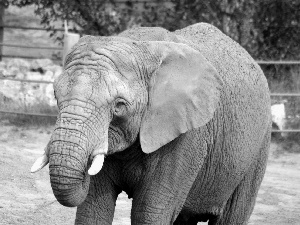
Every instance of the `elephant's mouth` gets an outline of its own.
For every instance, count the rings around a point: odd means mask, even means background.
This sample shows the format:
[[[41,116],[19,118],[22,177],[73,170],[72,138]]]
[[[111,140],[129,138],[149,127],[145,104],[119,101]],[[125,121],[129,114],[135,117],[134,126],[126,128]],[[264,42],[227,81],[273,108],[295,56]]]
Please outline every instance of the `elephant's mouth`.
[[[111,119],[111,115],[107,108],[97,108],[93,105],[83,104],[83,101],[70,100],[66,102],[66,106],[61,106],[60,114],[54,131],[48,144],[44,154],[33,166],[32,172],[38,171],[49,162],[49,169],[51,185],[55,196],[62,205],[72,207],[80,205],[86,198],[89,188],[90,176],[95,175],[101,170],[104,163],[105,156],[114,152],[108,152],[108,144],[109,138],[108,136]],[[82,118],[89,118],[83,121]]]
[[[78,125],[72,125],[56,128],[52,135],[51,140],[49,143],[42,160],[39,164],[44,166],[49,160],[49,169],[51,185],[56,199],[64,206],[72,207],[80,205],[85,199],[89,189],[90,175],[96,175],[101,169],[103,165],[105,156],[108,150],[108,132],[103,132],[101,136],[86,138],[81,129],[71,129],[73,126],[78,127]]]
[[[59,168],[54,166],[49,166],[50,180],[52,189],[55,196],[58,202],[63,205],[69,207],[75,207],[79,205],[85,200],[88,193],[90,181],[90,176],[86,174],[86,172],[83,173],[79,176],[82,178],[75,177],[58,176],[59,171],[58,173]],[[73,174],[72,176],[76,173],[75,171],[66,169],[62,172],[68,174]]]
[[[85,199],[88,193],[90,181],[90,176],[95,175],[100,171],[103,165],[105,156],[106,155],[101,149],[100,145],[91,152],[90,157],[86,155],[87,150],[85,150],[86,146],[81,148],[75,142],[72,147],[67,141],[52,141],[49,147],[50,148],[49,163],[49,171],[51,184],[53,192],[56,198],[62,205],[70,207],[74,207],[80,205]],[[72,151],[72,154],[66,154],[64,153]],[[76,146],[77,150],[75,153],[74,146]],[[80,160],[81,155],[85,159]]]

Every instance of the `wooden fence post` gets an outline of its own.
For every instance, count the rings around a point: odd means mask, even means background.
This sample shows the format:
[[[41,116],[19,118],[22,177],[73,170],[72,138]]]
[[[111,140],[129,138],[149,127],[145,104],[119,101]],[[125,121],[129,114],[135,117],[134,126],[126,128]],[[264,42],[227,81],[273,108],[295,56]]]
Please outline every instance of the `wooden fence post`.
[[[3,4],[0,4],[0,61],[2,61],[3,48],[3,44],[2,46],[3,43],[4,35],[4,10],[5,8]]]

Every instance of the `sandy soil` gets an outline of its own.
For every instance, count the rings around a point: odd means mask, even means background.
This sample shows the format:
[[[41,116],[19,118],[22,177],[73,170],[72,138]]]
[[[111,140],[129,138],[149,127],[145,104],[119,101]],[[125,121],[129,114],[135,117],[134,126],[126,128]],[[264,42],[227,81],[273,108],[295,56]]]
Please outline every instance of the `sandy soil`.
[[[52,127],[40,127],[36,128],[20,127],[16,127],[2,121],[0,125],[0,224],[52,224],[74,224],[75,212],[76,208],[67,208],[60,205],[53,196],[49,181],[48,168],[44,169],[38,173],[34,174],[30,174],[30,168],[35,159],[41,155],[51,133]],[[300,154],[293,154],[289,153],[281,154],[277,154],[277,145],[273,144],[265,178],[261,187],[255,208],[250,220],[250,225],[271,225],[300,224]],[[113,225],[123,225],[130,224],[130,214],[131,202],[123,192],[119,197],[117,203],[115,216]]]

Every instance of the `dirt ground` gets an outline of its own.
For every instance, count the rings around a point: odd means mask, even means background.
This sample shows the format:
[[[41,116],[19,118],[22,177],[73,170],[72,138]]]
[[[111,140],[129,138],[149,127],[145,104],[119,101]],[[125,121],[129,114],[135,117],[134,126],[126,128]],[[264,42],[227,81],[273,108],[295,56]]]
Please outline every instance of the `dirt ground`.
[[[10,124],[6,121],[0,121],[0,128],[0,224],[35,224],[53,225],[58,224],[74,224],[75,212],[76,208],[67,208],[60,205],[53,196],[49,180],[48,167],[35,174],[30,174],[30,169],[32,164],[37,157],[41,155],[52,131],[52,127],[16,127]],[[249,224],[254,225],[283,225],[287,224],[296,225],[300,224],[300,154],[290,153],[278,153],[276,144],[272,144],[270,157],[265,177],[260,190],[256,205]],[[130,214],[131,202],[123,192],[118,198],[113,225],[123,225],[130,224]]]

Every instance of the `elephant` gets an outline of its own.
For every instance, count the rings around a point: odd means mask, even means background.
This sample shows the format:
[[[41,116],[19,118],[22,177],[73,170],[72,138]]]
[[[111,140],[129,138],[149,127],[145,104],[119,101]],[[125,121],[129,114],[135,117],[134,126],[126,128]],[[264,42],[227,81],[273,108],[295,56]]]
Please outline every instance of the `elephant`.
[[[33,164],[31,172],[36,172],[49,163],[49,171],[52,190],[59,203],[68,207],[77,207],[75,224],[112,224],[117,196],[124,190],[132,200],[131,224],[187,224],[192,225],[202,221],[212,225],[228,225],[247,224],[254,207],[256,197],[265,172],[271,135],[270,95],[267,81],[260,67],[244,48],[212,25],[205,23],[198,23],[172,32],[160,27],[144,27],[132,28],[114,36],[83,36],[67,55],[62,75],[54,81],[54,90],[59,111],[54,130],[42,156]]]

